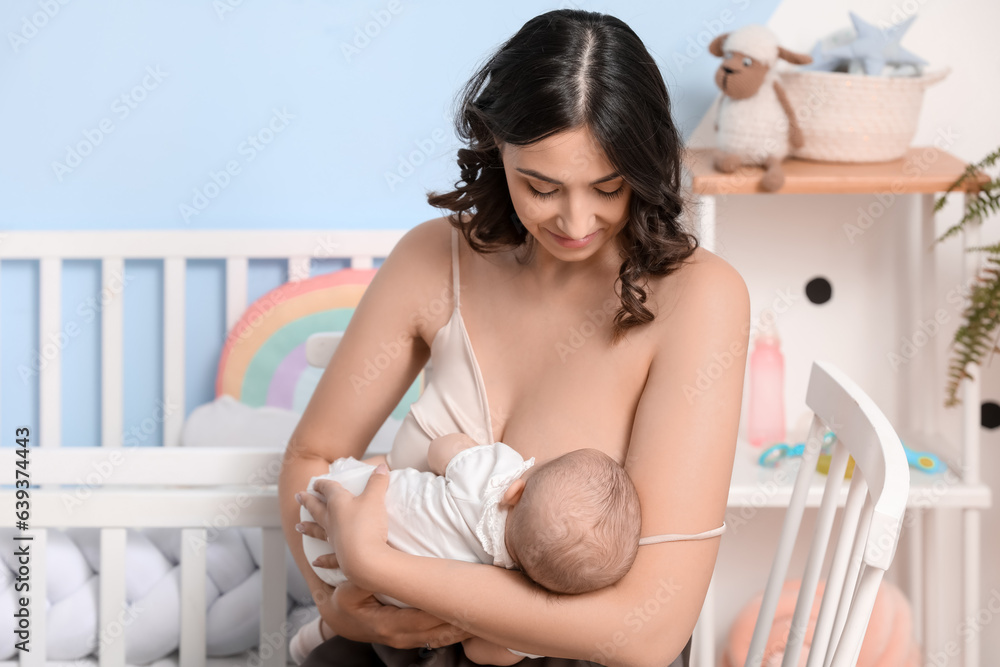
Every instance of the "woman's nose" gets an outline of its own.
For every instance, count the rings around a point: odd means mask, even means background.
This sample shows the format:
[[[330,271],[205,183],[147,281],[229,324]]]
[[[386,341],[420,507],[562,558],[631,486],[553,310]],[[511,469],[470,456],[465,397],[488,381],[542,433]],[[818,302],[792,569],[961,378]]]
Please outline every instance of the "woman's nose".
[[[568,238],[576,240],[582,239],[594,231],[593,224],[594,215],[582,205],[575,205],[570,201],[567,210],[562,217],[561,233]]]

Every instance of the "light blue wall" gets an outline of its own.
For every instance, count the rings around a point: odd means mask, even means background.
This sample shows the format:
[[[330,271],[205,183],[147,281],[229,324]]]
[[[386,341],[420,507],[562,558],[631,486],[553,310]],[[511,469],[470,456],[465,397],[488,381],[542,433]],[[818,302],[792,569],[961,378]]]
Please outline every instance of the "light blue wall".
[[[426,190],[445,190],[458,178],[450,108],[460,87],[484,57],[534,15],[571,3],[511,1],[501,3],[376,1],[114,0],[4,0],[0,14],[5,44],[0,44],[0,74],[4,99],[0,115],[0,229],[409,228],[441,213],[426,203]],[[615,14],[637,32],[659,63],[672,96],[676,121],[687,137],[716,95],[711,75],[718,63],[704,48],[713,35],[749,23],[766,23],[779,0],[714,0],[698,3],[639,0],[628,2],[578,2],[579,8]],[[10,445],[13,424],[37,424],[37,374],[28,371],[38,361],[37,263],[5,260],[0,266],[0,443]],[[99,443],[99,316],[88,304],[100,291],[98,263],[81,260],[64,265],[63,318],[81,329],[63,348],[64,439],[67,445]],[[158,262],[127,262],[126,269],[126,431],[156,413],[161,384],[162,268]],[[225,272],[220,261],[189,264],[187,412],[212,398],[215,367],[225,331],[221,306]],[[283,269],[274,262],[262,261],[251,263],[251,300],[286,280]],[[161,444],[158,425],[137,444]]]

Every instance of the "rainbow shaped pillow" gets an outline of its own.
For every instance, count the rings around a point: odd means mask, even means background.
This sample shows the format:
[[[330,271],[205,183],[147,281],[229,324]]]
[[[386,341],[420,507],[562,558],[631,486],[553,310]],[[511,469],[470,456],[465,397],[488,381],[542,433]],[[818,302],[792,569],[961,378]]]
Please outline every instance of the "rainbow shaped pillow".
[[[343,269],[303,280],[286,283],[266,293],[250,305],[228,335],[219,362],[216,381],[216,398],[227,394],[252,407],[271,406],[289,409],[301,414],[308,403],[324,369],[308,366],[304,344],[310,335],[321,332],[343,332],[377,269]],[[391,418],[402,420],[423,390],[424,374],[422,370],[391,414]]]

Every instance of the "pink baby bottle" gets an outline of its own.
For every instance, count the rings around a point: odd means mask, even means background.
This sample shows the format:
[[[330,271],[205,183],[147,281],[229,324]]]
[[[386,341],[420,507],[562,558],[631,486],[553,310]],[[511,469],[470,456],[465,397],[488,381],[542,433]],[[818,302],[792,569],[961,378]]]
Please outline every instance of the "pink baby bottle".
[[[761,326],[754,340],[754,347],[750,357],[749,417],[748,430],[749,443],[754,446],[769,445],[784,441],[786,434],[784,407],[784,359],[780,349],[780,342],[773,322],[770,318],[761,322]]]

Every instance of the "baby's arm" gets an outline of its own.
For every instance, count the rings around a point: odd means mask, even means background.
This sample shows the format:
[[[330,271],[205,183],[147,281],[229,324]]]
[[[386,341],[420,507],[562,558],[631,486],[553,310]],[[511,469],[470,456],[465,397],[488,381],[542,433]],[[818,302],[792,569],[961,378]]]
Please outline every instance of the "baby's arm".
[[[479,445],[476,441],[464,433],[452,433],[431,440],[428,447],[428,465],[430,470],[438,475],[444,475],[448,464],[458,452]]]
[[[517,655],[505,648],[482,638],[474,636],[462,641],[463,651],[468,659],[481,665],[491,665],[504,666],[516,664],[523,660],[524,656]]]

